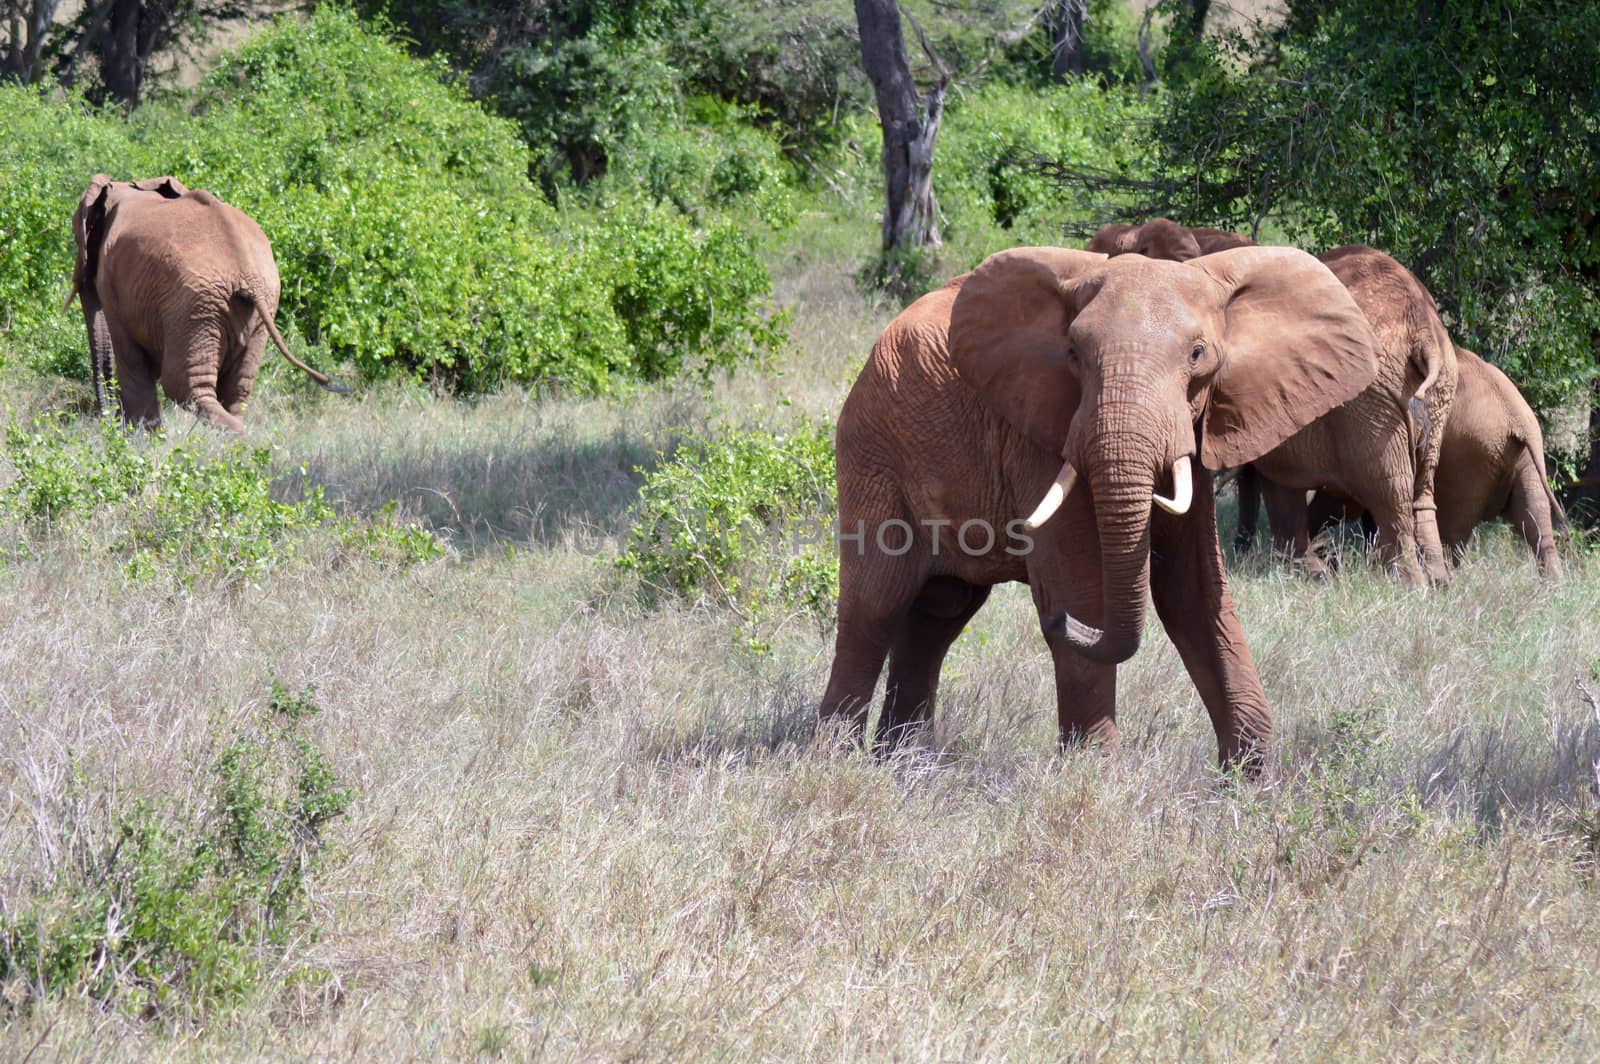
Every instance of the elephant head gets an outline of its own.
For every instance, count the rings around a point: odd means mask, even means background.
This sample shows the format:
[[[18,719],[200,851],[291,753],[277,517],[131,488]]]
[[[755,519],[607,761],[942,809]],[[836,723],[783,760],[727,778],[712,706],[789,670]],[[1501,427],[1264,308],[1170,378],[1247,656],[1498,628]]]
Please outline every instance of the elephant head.
[[[1053,248],[1019,248],[992,255],[965,281],[952,309],[949,344],[957,372],[1010,427],[1063,462],[1053,487],[1028,521],[1035,528],[1048,520],[1082,475],[1094,504],[1101,554],[1104,629],[1097,629],[1062,612],[1050,627],[1091,660],[1115,664],[1133,655],[1142,633],[1148,584],[1151,503],[1181,515],[1191,502],[1193,458],[1211,470],[1243,464],[1269,451],[1311,421],[1356,395],[1377,376],[1376,343],[1370,325],[1341,283],[1314,257],[1295,249],[1249,246],[1177,264],[1133,255],[1110,259],[1086,252]]]
[[[166,176],[135,182],[114,182],[107,174],[95,174],[81,197],[73,218],[72,228],[77,248],[72,293],[92,292],[98,270],[98,258],[105,234],[105,224],[108,213],[122,197],[134,193],[152,194],[167,199],[178,199],[189,190],[175,178]],[[67,301],[70,306],[72,294]]]
[[[1155,218],[1139,226],[1107,225],[1098,230],[1087,246],[1086,250],[1112,256],[1131,254],[1177,262],[1183,262],[1219,251],[1238,247],[1255,246],[1254,242],[1240,234],[1209,228],[1189,228],[1165,218]]]
[[[1204,253],[1197,240],[1186,227],[1164,218],[1156,218],[1140,226],[1112,225],[1103,226],[1086,246],[1088,251],[1113,256],[1131,254],[1180,262],[1199,257]]]

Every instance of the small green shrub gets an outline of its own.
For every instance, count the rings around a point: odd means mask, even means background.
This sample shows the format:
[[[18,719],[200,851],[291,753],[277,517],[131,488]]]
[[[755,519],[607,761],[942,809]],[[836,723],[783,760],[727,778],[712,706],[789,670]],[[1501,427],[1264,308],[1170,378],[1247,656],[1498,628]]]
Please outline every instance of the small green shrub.
[[[362,522],[347,519],[339,523],[338,534],[342,544],[372,560],[397,569],[407,568],[443,557],[446,550],[432,532],[415,522],[402,522],[397,518],[398,503],[392,500],[383,506],[371,522]]]
[[[357,517],[336,517],[319,486],[303,487],[289,499],[278,498],[270,448],[235,449],[212,455],[181,444],[164,450],[160,440],[148,440],[112,421],[103,422],[99,432],[81,433],[62,420],[46,420],[26,429],[10,425],[5,435],[5,456],[15,474],[0,494],[5,509],[43,538],[74,527],[124,561],[128,576],[144,580],[166,570],[187,583],[201,577],[259,579],[295,558],[314,535],[327,528],[346,547],[379,562],[408,567],[442,556],[444,547],[425,528],[397,522],[394,503],[384,508],[373,522]]]
[[[145,1017],[199,1019],[212,1009],[240,1003],[285,955],[292,941],[316,934],[307,892],[321,866],[325,828],[348,810],[355,793],[341,783],[326,754],[305,734],[304,725],[319,712],[311,688],[294,696],[274,681],[266,711],[232,735],[213,760],[194,769],[208,779],[209,805],[198,818],[166,798],[138,801],[125,810],[96,808],[80,770],[68,795],[54,865],[0,919],[0,999],[13,1008],[56,994],[79,993]]]
[[[838,565],[833,537],[835,506],[834,452],[831,427],[805,424],[789,435],[753,430],[690,446],[649,472],[640,493],[637,515],[627,551],[617,561],[623,569],[638,573],[651,593],[689,600],[707,599],[729,607],[751,626],[800,611],[825,622],[833,614]]]

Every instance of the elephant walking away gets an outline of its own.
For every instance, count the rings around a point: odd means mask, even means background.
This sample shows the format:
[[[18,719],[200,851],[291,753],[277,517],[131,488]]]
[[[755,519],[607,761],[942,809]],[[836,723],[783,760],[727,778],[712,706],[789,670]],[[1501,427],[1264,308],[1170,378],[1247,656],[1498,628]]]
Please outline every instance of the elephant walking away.
[[[1438,524],[1445,551],[1452,561],[1458,561],[1477,525],[1503,517],[1519,531],[1533,552],[1540,572],[1554,580],[1562,577],[1562,564],[1555,540],[1566,521],[1565,512],[1549,486],[1541,429],[1535,412],[1504,373],[1469,350],[1456,347],[1460,383],[1443,436],[1436,482]],[[1311,535],[1340,520],[1370,520],[1357,503],[1348,504],[1326,492],[1318,492],[1308,505],[1307,522]],[[1253,529],[1258,516],[1260,487],[1252,482],[1248,469],[1240,478],[1240,530]],[[1275,540],[1291,538],[1297,516],[1292,511],[1292,492],[1289,509],[1268,507]]]
[[[345,388],[293,356],[273,323],[281,288],[269,241],[251,218],[203,190],[189,190],[170,176],[139,182],[116,182],[99,173],[84,192],[72,222],[78,252],[71,295],[79,297],[86,326],[96,397],[103,410],[114,362],[124,422],[155,427],[161,421],[157,382],[172,401],[192,406],[201,417],[230,432],[243,432],[241,417],[252,390],[269,337],[287,359],[328,390],[343,392]]]
[[[1323,264],[1298,249],[1247,247],[1178,263],[1053,248],[1018,248],[991,256],[975,271],[912,303],[881,335],[842,409],[836,434],[842,575],[835,654],[820,713],[861,736],[886,658],[890,674],[875,743],[886,750],[933,714],[942,661],[997,582],[1029,584],[1055,670],[1060,740],[1115,742],[1116,665],[1134,655],[1142,636],[1148,594],[1211,715],[1221,762],[1250,764],[1271,734],[1272,717],[1228,590],[1221,560],[1210,471],[1252,461],[1367,387],[1377,375],[1376,338],[1353,298]],[[1305,340],[1284,348],[1286,333]]]

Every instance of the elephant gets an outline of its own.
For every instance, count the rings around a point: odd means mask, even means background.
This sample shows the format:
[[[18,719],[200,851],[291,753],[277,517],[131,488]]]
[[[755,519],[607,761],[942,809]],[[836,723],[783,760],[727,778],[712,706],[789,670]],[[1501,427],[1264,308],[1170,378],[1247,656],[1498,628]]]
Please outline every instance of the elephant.
[[[1183,264],[1057,248],[1022,247],[1004,251],[907,307],[882,333],[843,405],[837,425],[840,591],[835,653],[819,716],[860,740],[886,657],[890,672],[873,746],[886,753],[933,715],[941,662],[998,582],[1028,583],[1055,671],[1059,741],[1115,744],[1116,667],[1140,647],[1148,594],[1209,711],[1221,763],[1251,770],[1272,733],[1272,717],[1223,573],[1210,470],[1250,462],[1363,389],[1377,376],[1376,337],[1352,297],[1324,265],[1297,249],[1252,247],[1226,251]],[[1287,332],[1305,339],[1286,352],[1279,339]]]
[[[1436,517],[1435,476],[1458,375],[1454,346],[1438,315],[1431,295],[1405,267],[1384,253],[1363,245],[1348,245],[1317,256],[1348,289],[1379,337],[1379,378],[1351,402],[1338,407],[1253,464],[1268,483],[1268,507],[1278,506],[1287,516],[1273,542],[1279,552],[1300,560],[1308,571],[1321,572],[1325,565],[1310,550],[1304,503],[1305,490],[1326,489],[1358,501],[1376,520],[1380,553],[1399,568],[1403,583],[1413,587],[1449,579]],[[1138,228],[1097,233],[1090,246],[1143,247],[1149,256],[1190,262],[1192,247],[1251,246],[1246,237],[1214,230],[1188,230],[1166,219],[1156,219]]]
[[[1111,255],[1136,253],[1151,258],[1182,262],[1218,251],[1237,247],[1254,246],[1255,242],[1239,234],[1217,229],[1187,227],[1165,218],[1156,218],[1137,226],[1116,224],[1102,226],[1086,246],[1086,250]]]
[[[1439,529],[1447,557],[1458,562],[1474,529],[1480,523],[1504,517],[1517,529],[1533,551],[1541,574],[1555,580],[1562,578],[1562,565],[1556,543],[1556,532],[1567,524],[1564,510],[1551,489],[1546,469],[1541,427],[1533,410],[1505,374],[1469,349],[1455,347],[1459,369],[1458,388],[1443,434],[1435,486]],[[1320,491],[1306,506],[1309,531],[1313,535],[1336,521],[1359,519],[1366,525],[1371,519],[1357,504]],[[1240,480],[1240,529],[1255,525],[1262,486],[1249,480]],[[1290,511],[1268,508],[1276,539],[1291,536],[1295,517]]]
[[[87,331],[96,400],[103,412],[114,359],[124,422],[155,427],[161,422],[156,383],[173,401],[194,407],[199,416],[232,433],[243,432],[242,414],[253,387],[269,335],[284,357],[329,391],[347,390],[294,357],[273,324],[279,297],[279,277],[268,240],[253,219],[204,190],[191,190],[172,177],[120,183],[98,173],[82,195],[72,223],[78,253],[67,307],[75,295],[80,301]]]

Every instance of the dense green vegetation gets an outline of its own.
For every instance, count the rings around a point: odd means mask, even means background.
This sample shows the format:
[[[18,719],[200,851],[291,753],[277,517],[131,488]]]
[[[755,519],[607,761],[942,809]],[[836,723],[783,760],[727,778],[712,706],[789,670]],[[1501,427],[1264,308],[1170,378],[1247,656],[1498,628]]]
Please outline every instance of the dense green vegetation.
[[[58,311],[73,256],[66,220],[89,175],[100,170],[121,178],[171,172],[192,187],[208,188],[256,218],[272,240],[283,283],[282,313],[292,334],[357,367],[368,380],[409,376],[471,393],[509,382],[556,382],[592,392],[694,369],[705,372],[765,356],[782,340],[782,325],[767,305],[769,280],[746,231],[718,213],[695,217],[626,188],[586,209],[554,210],[526,180],[527,148],[512,125],[483,112],[441,63],[418,61],[340,8],[321,8],[304,26],[286,20],[225,58],[194,94],[175,105],[142,107],[130,120],[20,88],[0,88],[9,137],[0,148],[0,232],[20,250],[0,264],[7,348],[34,367],[62,373],[81,365],[81,328]],[[750,143],[753,134],[697,172],[693,143],[678,152],[689,159],[660,180],[663,200],[699,180],[723,209],[754,199],[767,213],[782,216],[780,181]]]
[[[1593,32],[1600,9],[1591,2],[1388,3],[1377,0],[1293,0],[1285,25],[1222,35],[1173,50],[1169,95],[1156,135],[1172,207],[1194,222],[1249,228],[1266,218],[1311,248],[1365,242],[1389,251],[1412,268],[1439,300],[1458,342],[1477,350],[1505,370],[1539,409],[1591,395],[1600,354],[1600,89],[1600,38]]]

